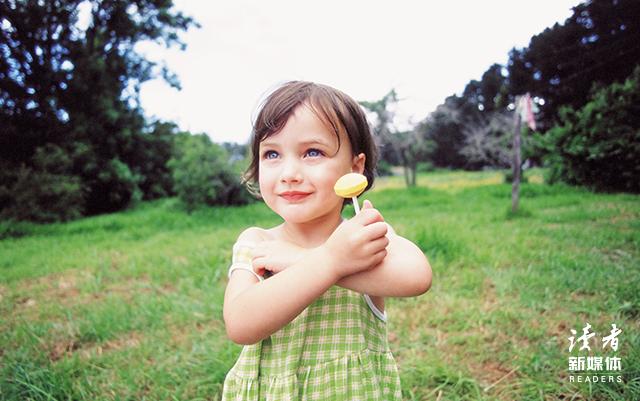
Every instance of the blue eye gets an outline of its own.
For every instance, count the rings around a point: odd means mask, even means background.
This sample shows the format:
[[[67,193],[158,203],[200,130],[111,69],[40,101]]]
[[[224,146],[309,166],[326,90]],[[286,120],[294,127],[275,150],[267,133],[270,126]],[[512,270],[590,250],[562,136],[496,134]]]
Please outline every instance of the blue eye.
[[[264,152],[263,157],[266,159],[273,159],[278,156],[277,152],[271,150]]]
[[[310,149],[307,151],[307,155],[308,155],[311,157],[318,157],[322,155],[323,154],[320,150],[316,149]]]

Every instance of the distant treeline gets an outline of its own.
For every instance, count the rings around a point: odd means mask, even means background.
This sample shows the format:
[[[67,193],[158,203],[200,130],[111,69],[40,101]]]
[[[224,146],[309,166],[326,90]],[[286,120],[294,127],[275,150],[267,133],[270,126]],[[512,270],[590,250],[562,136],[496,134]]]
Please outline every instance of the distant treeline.
[[[49,222],[114,211],[128,207],[136,201],[178,195],[189,209],[202,205],[247,203],[251,198],[238,180],[245,162],[246,145],[215,144],[206,136],[180,132],[172,122],[146,121],[138,100],[141,83],[160,76],[179,89],[179,80],[164,65],[151,62],[135,51],[136,42],[152,40],[167,46],[184,46],[178,35],[198,23],[173,9],[172,0],[159,2],[106,0],[0,1],[0,218]],[[633,0],[594,0],[576,6],[570,18],[533,37],[528,47],[511,51],[507,65],[492,64],[479,80],[470,81],[460,96],[451,96],[411,131],[399,132],[393,128],[389,105],[397,100],[394,90],[379,101],[360,103],[377,117],[373,126],[382,150],[381,173],[391,165],[404,164],[408,185],[415,184],[415,172],[421,168],[442,167],[472,169],[509,167],[514,98],[529,91],[540,107],[538,133],[524,136],[524,161],[549,166],[550,180],[561,180],[598,189],[640,192],[640,112],[639,108],[640,72],[636,68],[640,63],[640,2]],[[87,24],[78,22],[81,11],[89,16]]]
[[[194,151],[205,147],[201,162],[216,161],[208,169],[211,199],[193,198],[202,203],[224,202],[230,203],[247,201],[237,191],[237,186],[215,188],[230,175],[236,177],[226,151],[203,135],[185,138],[188,134],[178,135],[174,124],[146,121],[139,102],[139,89],[143,82],[160,76],[173,86],[179,88],[179,81],[164,65],[151,62],[135,51],[136,42],[151,40],[166,46],[185,46],[179,39],[179,33],[197,25],[192,19],[173,10],[172,1],[123,1],[122,0],[0,1],[0,212],[4,218],[46,222],[120,210],[139,200],[170,196],[190,185],[186,182],[176,186],[174,177],[194,177],[176,169],[190,170]],[[88,21],[79,21],[79,15],[88,15]]]
[[[375,128],[382,146],[383,168],[388,164],[405,166],[408,186],[414,181],[416,168],[443,167],[473,170],[484,168],[510,168],[514,119],[513,112],[516,96],[530,93],[540,111],[536,116],[537,130],[524,136],[524,159],[528,164],[548,166],[550,182],[559,180],[600,190],[640,192],[640,85],[637,68],[640,64],[640,0],[594,0],[577,5],[572,14],[563,24],[556,24],[532,38],[527,48],[511,50],[507,65],[492,64],[479,79],[470,81],[460,95],[452,95],[410,131],[398,132],[393,129],[390,105],[398,100],[393,90],[378,102],[362,102],[363,106],[375,115]]]

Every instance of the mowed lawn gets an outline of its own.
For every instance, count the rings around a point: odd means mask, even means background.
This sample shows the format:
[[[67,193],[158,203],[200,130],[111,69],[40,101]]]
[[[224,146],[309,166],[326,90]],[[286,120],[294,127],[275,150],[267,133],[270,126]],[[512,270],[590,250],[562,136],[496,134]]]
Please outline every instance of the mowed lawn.
[[[521,214],[509,215],[511,186],[502,182],[502,172],[437,172],[419,175],[417,188],[404,189],[402,177],[379,179],[375,190],[365,195],[397,232],[418,244],[430,260],[434,275],[432,289],[422,297],[387,301],[390,343],[399,365],[405,400],[636,400],[640,398],[640,196],[624,194],[595,194],[583,189],[543,184],[540,171],[529,171],[530,183],[522,185]],[[130,211],[84,219],[64,224],[1,226],[0,255],[0,400],[219,400],[223,378],[241,350],[224,336],[222,302],[232,245],[240,231],[251,225],[267,227],[279,224],[279,218],[260,202],[246,207],[212,208],[186,214],[174,199],[143,203]],[[623,383],[569,383],[568,357],[590,354],[568,349],[571,328],[580,334],[587,321],[599,337],[609,334],[612,322],[622,329],[617,352],[593,342],[591,355],[621,357]]]

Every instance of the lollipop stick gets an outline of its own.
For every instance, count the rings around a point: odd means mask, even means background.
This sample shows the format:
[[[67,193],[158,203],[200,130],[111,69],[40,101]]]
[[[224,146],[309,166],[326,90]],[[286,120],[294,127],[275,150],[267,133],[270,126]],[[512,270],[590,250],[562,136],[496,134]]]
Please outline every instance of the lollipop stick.
[[[360,211],[359,205],[357,197],[353,196],[352,199],[355,211],[355,214],[358,214]]]

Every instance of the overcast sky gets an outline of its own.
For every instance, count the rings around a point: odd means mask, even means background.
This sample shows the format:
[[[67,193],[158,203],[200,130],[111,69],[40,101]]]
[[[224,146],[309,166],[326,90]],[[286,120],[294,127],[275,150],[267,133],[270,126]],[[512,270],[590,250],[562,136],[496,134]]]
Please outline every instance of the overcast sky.
[[[398,105],[398,124],[407,126],[424,118],[449,95],[461,92],[469,79],[478,79],[492,63],[506,64],[510,48],[527,46],[531,37],[557,22],[562,22],[571,15],[571,7],[581,2],[576,0],[394,1],[325,0],[311,2],[299,0],[267,1],[247,1],[174,0],[176,7],[194,18],[203,26],[199,29],[192,29],[182,36],[187,45],[186,51],[166,50],[148,45],[140,47],[152,60],[165,60],[181,80],[182,90],[176,91],[160,80],[149,81],[142,86],[141,101],[147,115],[176,122],[183,129],[196,133],[205,132],[216,142],[230,141],[244,143],[249,139],[252,119],[263,96],[277,84],[293,79],[310,80],[336,87],[358,100],[378,100],[394,87],[402,100]]]

